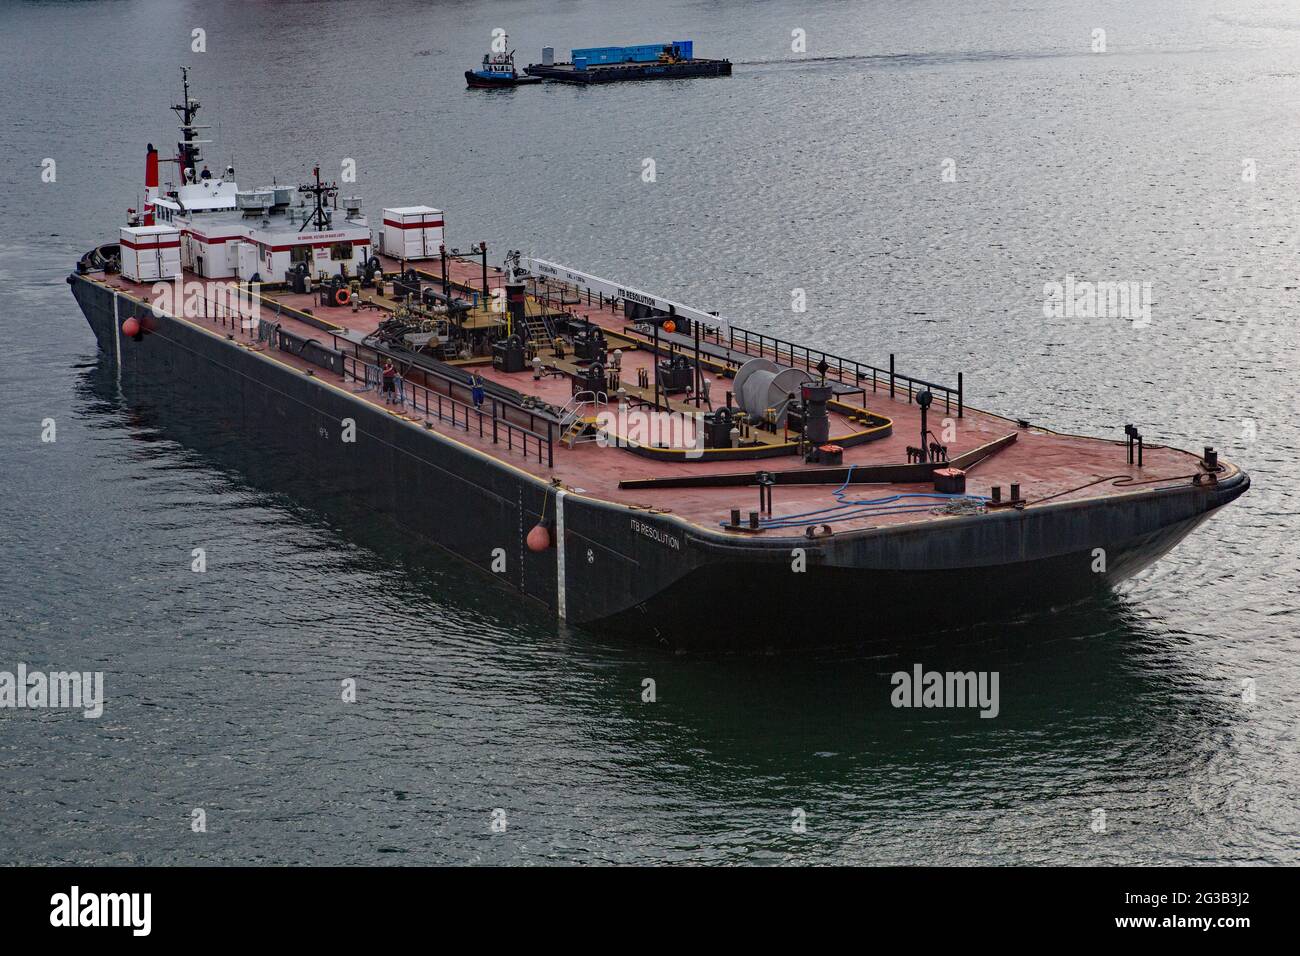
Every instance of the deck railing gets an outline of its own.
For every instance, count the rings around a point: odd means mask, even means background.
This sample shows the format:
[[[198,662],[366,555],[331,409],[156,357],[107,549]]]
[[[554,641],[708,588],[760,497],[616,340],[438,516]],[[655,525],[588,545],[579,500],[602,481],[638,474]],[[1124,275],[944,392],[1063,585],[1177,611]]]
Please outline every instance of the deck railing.
[[[520,406],[506,402],[495,396],[484,396],[491,412],[456,399],[451,393],[454,387],[466,388],[465,384],[422,365],[419,369],[427,382],[431,379],[441,381],[447,389],[446,394],[408,379],[402,383],[411,405],[426,415],[497,444],[504,442],[511,451],[517,448],[527,457],[535,456],[539,464],[553,468],[554,422]],[[339,336],[340,327],[275,302],[275,316],[287,316],[306,323],[330,336],[333,347],[329,348],[314,338],[306,338],[281,328],[278,322],[245,314],[216,299],[204,296],[197,315],[233,332],[243,332],[251,339],[271,342],[278,349],[298,356],[318,366],[367,385],[378,384],[379,353],[368,349],[370,361],[360,355],[360,346]],[[508,410],[529,420],[529,428],[508,420],[505,415]],[[546,426],[544,433],[538,429],[539,421]],[[367,379],[367,367],[371,368],[371,376]]]
[[[956,386],[930,381],[897,371],[895,355],[890,353],[888,369],[878,367],[774,336],[732,325],[714,328],[700,325],[700,339],[754,356],[767,357],[812,371],[823,361],[827,366],[826,376],[840,383],[865,389],[865,382],[870,381],[872,391],[877,392],[887,385],[890,397],[895,398],[901,389],[912,404],[918,391],[926,390],[943,399],[945,412],[951,413],[955,405],[957,417],[964,417],[964,374],[958,371]],[[563,312],[582,305],[602,307],[615,304],[616,300],[560,280],[548,277],[533,278],[530,293],[549,305],[558,305]],[[504,285],[504,275],[489,275],[488,287]],[[463,255],[453,256],[448,257],[479,265],[480,258]],[[453,281],[451,285],[473,290],[473,284]],[[561,300],[556,304],[553,290],[559,288]],[[576,298],[571,301],[563,294],[571,290]]]
[[[846,375],[856,387],[865,387],[864,383],[869,379],[874,392],[887,385],[892,399],[900,389],[907,393],[909,403],[913,402],[918,391],[924,388],[943,398],[946,411],[951,412],[955,403],[958,418],[964,415],[963,374],[958,372],[956,387],[928,381],[896,371],[894,353],[890,354],[889,369],[884,369],[766,334],[730,325],[725,338],[721,332],[707,333],[701,329],[701,340],[713,342],[752,356],[765,357],[813,371],[824,361],[827,366],[826,377],[846,385]]]
[[[258,320],[240,309],[233,309],[220,297],[204,295],[198,302],[197,308],[180,312],[180,316],[206,319],[233,332],[242,332],[251,337],[256,334]],[[187,316],[186,311],[192,311],[195,315]]]
[[[494,396],[484,396],[489,410],[461,401],[449,394],[453,385],[460,384],[431,370],[420,368],[427,376],[441,381],[448,387],[448,394],[407,379],[402,380],[402,401],[432,418],[496,444],[505,443],[510,451],[517,449],[526,457],[534,458],[548,468],[553,468],[554,422],[543,420],[545,432],[536,429],[536,416],[522,408],[516,411],[529,415],[534,427],[528,428],[507,419],[504,413],[508,405]],[[361,356],[354,343],[340,343],[336,336],[336,349],[341,345],[353,345],[353,354],[342,352],[343,377],[371,386],[378,385],[378,353],[372,353],[372,362]]]

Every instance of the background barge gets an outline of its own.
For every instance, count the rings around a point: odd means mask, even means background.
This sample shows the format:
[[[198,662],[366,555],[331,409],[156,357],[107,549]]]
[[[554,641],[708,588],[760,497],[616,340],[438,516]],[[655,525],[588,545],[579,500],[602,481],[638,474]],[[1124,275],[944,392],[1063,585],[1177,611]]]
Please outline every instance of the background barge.
[[[572,49],[570,62],[554,63],[553,47],[544,48],[542,63],[528,65],[524,71],[531,76],[568,83],[587,84],[634,80],[667,79],[731,75],[732,65],[728,59],[717,60],[693,57],[693,40],[633,46]]]

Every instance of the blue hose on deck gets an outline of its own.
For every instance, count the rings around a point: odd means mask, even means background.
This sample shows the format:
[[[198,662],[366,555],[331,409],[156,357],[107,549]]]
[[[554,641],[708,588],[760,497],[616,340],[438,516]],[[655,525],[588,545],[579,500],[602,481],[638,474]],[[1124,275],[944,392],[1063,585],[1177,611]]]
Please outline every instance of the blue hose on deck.
[[[989,499],[984,496],[933,492],[929,493],[898,493],[874,499],[845,499],[844,493],[849,484],[855,466],[850,465],[844,481],[832,494],[840,503],[834,506],[803,513],[760,519],[760,527],[767,529],[782,529],[805,526],[831,520],[844,521],[867,517],[931,511],[939,503],[953,501],[985,502]],[[933,502],[929,504],[917,503],[911,499],[925,499]],[[728,526],[726,522],[720,522],[722,527]]]

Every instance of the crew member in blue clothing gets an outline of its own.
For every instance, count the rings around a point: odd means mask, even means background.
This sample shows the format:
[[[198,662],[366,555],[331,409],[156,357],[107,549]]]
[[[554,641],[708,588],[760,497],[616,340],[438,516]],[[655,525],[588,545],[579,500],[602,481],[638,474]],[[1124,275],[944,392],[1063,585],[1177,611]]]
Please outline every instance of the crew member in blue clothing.
[[[473,403],[476,408],[480,408],[485,398],[485,388],[483,379],[477,374],[471,374],[471,394]]]
[[[386,404],[393,404],[396,400],[396,391],[395,387],[397,375],[397,371],[391,360],[386,360],[383,366],[382,371],[383,396]]]

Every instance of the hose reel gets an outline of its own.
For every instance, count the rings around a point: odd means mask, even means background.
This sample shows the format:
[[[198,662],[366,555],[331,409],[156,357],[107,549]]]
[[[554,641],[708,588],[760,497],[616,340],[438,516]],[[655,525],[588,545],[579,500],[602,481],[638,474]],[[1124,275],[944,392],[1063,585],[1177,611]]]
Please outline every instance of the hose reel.
[[[738,406],[753,419],[763,419],[768,408],[776,411],[775,427],[780,428],[784,426],[791,401],[796,399],[803,384],[813,381],[813,377],[803,370],[781,366],[765,358],[755,358],[746,362],[735,375],[733,393]]]

